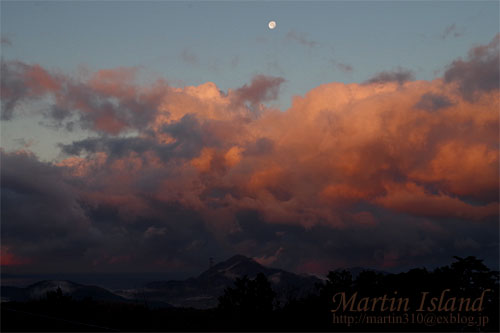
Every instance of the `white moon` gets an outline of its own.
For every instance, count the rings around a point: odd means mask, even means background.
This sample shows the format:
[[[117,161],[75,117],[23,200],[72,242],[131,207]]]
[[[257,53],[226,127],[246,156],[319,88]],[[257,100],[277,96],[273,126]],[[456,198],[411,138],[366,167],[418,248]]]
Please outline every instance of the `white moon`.
[[[274,21],[270,21],[268,24],[269,29],[271,29],[271,30],[276,28],[276,22]]]

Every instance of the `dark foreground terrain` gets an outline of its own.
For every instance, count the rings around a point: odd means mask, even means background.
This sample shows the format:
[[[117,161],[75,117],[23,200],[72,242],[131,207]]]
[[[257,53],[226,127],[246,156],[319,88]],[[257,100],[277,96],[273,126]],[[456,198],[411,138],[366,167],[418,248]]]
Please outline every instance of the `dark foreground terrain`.
[[[265,274],[259,273],[253,279],[245,276],[236,279],[232,286],[226,288],[218,300],[218,306],[211,309],[202,309],[152,306],[147,300],[123,301],[116,299],[75,298],[63,292],[61,288],[46,293],[43,297],[22,301],[3,302],[1,308],[1,331],[8,331],[434,331],[499,331],[499,303],[498,272],[493,272],[474,257],[456,258],[452,264],[429,271],[425,269],[413,269],[405,273],[387,274],[371,271],[363,271],[354,278],[349,271],[330,272],[327,281],[318,283],[314,292],[302,297],[292,296],[285,300],[278,296]]]

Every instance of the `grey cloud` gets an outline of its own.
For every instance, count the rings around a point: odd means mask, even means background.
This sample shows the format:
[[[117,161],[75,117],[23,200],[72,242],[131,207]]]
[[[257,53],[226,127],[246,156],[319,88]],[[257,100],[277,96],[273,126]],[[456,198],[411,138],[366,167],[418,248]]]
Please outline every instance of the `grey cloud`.
[[[476,47],[470,50],[466,61],[460,58],[452,62],[448,67],[444,75],[445,82],[456,82],[462,95],[466,100],[471,101],[475,100],[478,94],[482,92],[487,92],[499,89],[500,75],[500,67],[499,48],[500,34],[497,34],[489,44]]]
[[[348,73],[353,71],[353,67],[351,65],[343,63],[338,63],[336,66],[337,68],[343,72],[344,72]]]
[[[1,78],[2,92],[1,96],[2,108],[1,119],[6,120],[11,119],[17,106],[22,102],[38,99],[47,94],[52,94],[58,101],[44,113],[46,120],[54,126],[59,127],[65,126],[68,119],[75,116],[79,119],[78,124],[85,129],[91,129],[98,132],[116,134],[128,129],[143,129],[148,126],[155,115],[163,97],[167,91],[167,84],[158,85],[159,89],[149,92],[139,92],[132,90],[132,94],[110,91],[101,91],[94,88],[88,83],[83,83],[69,77],[52,75],[39,66],[26,64],[18,61],[1,61]],[[42,72],[49,79],[52,86],[48,86],[36,76],[27,75],[34,71]],[[102,125],[107,121],[112,123]],[[53,86],[57,84],[57,89]]]
[[[52,165],[38,161],[35,156],[21,153],[7,153],[1,152],[1,196],[2,244],[15,249],[17,255],[33,259],[38,258],[42,255],[55,255],[55,259],[61,261],[70,260],[79,260],[86,247],[91,246],[98,238],[92,227],[91,222],[79,204],[78,197],[72,186],[67,182],[61,169]]]
[[[395,69],[397,70],[391,71],[384,71],[376,74],[371,78],[364,82],[364,84],[382,83],[395,82],[402,84],[407,81],[414,80],[415,77],[412,71],[400,68]]]
[[[405,217],[405,223],[401,223],[402,216],[395,216],[383,211],[371,212],[380,220],[377,226],[354,226],[336,229],[324,226],[316,226],[309,228],[298,226],[268,223],[257,211],[241,211],[236,215],[240,231],[228,236],[233,248],[249,248],[245,255],[259,257],[272,254],[277,248],[284,248],[273,266],[293,271],[305,272],[309,269],[318,273],[324,273],[341,267],[370,267],[395,272],[411,268],[424,266],[431,268],[447,264],[453,255],[474,255],[480,258],[489,258],[486,263],[493,268],[498,266],[494,252],[495,242],[498,246],[498,226],[492,221],[485,226],[471,226],[465,221],[447,221],[410,218]],[[478,246],[473,248],[457,245],[456,239],[464,239],[465,237]],[[436,226],[434,231],[426,229],[429,223]],[[456,229],[450,226],[456,224]]]
[[[308,38],[303,34],[292,30],[287,33],[286,38],[293,41],[310,48],[314,47],[318,45],[318,42],[315,41]]]
[[[454,104],[445,96],[431,93],[427,93],[423,95],[422,95],[421,99],[415,104],[415,108],[421,109],[429,111],[436,111],[450,106]]]
[[[459,32],[457,28],[455,23],[452,24],[446,27],[441,35],[441,39],[446,39],[450,37],[454,37],[455,38],[460,37],[464,34],[461,32]]]
[[[192,114],[186,114],[177,122],[163,126],[162,132],[170,134],[176,141],[174,144],[176,152],[183,157],[193,157],[199,154],[199,153],[204,146],[210,146],[215,144],[215,142],[208,132],[198,120],[196,116]]]
[[[196,117],[191,114],[187,114],[178,121],[162,127],[161,132],[169,134],[175,141],[167,144],[163,144],[157,141],[155,137],[151,136],[139,137],[108,137],[110,136],[89,138],[77,141],[70,144],[61,144],[59,145],[63,153],[69,155],[79,155],[86,152],[87,153],[106,152],[111,159],[121,158],[132,152],[138,153],[140,155],[148,151],[152,151],[165,162],[173,158],[192,158],[198,155],[204,146],[218,146],[220,143],[216,138],[212,136],[209,129],[198,121]]]
[[[131,258],[121,267],[129,267],[132,263],[138,271],[158,269],[166,262],[167,268],[182,272],[198,273],[207,266],[209,256],[221,258],[231,254],[226,252],[211,232],[207,229],[203,218],[195,211],[187,209],[175,203],[156,202],[153,198],[142,197],[147,200],[150,207],[149,215],[142,217],[138,217],[124,225],[123,218],[114,207],[103,204],[87,209],[87,214],[98,225],[104,235],[108,235],[106,243],[96,250],[96,255],[104,259],[114,256],[126,255]]]
[[[93,153],[98,152],[105,152],[109,153],[111,157],[118,158],[125,156],[127,153],[132,152],[143,153],[151,149],[156,145],[154,140],[135,137],[120,137],[116,138],[102,137],[97,137],[93,138],[89,138],[71,143],[72,144],[60,144],[62,152],[69,155],[79,155],[83,152]]]
[[[1,76],[0,80],[2,89],[1,92],[1,120],[10,120],[12,117],[16,106],[25,99],[30,98],[30,88],[25,85],[23,77],[23,73],[27,70],[28,66],[20,62],[15,61],[11,62],[6,62],[2,61],[0,65]]]
[[[254,142],[249,143],[244,152],[245,155],[266,155],[272,153],[275,145],[273,140],[264,137],[258,139]]]
[[[111,118],[118,122],[123,123],[124,128],[144,129],[153,118],[156,112],[160,102],[161,96],[143,96],[139,95],[127,96],[115,96],[94,90],[89,85],[73,82],[69,82],[62,93],[64,100],[61,105],[55,105],[57,110],[79,110],[80,125],[84,128],[92,129],[103,132],[109,132],[96,127],[96,122],[103,117]],[[64,114],[62,112],[56,113],[52,112],[51,115],[54,120],[59,121]],[[112,134],[117,134],[120,130]]]
[[[273,100],[277,98],[279,93],[279,87],[286,81],[280,77],[274,77],[262,75],[257,75],[251,81],[250,85],[245,84],[245,85],[235,90],[236,100],[239,103],[249,102],[252,105],[256,105],[259,103]]]

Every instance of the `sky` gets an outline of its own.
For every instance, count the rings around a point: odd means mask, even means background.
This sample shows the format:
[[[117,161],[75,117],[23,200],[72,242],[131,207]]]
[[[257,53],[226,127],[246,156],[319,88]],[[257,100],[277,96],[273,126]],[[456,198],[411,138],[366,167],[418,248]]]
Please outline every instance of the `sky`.
[[[211,256],[221,261],[239,252],[266,264],[302,273],[323,274],[337,267],[359,266],[398,271],[411,267],[432,267],[449,263],[453,255],[474,255],[491,265],[498,265],[499,139],[498,118],[499,90],[499,1],[250,1],[88,1],[1,1],[1,237],[2,271],[7,272],[201,272]],[[276,29],[268,29],[269,20],[277,21]]]

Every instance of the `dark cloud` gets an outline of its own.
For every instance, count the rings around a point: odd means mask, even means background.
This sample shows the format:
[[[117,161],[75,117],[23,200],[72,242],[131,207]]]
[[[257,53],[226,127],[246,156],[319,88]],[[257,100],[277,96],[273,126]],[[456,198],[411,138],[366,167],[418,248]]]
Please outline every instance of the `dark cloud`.
[[[80,259],[87,246],[91,246],[99,236],[93,229],[91,222],[79,204],[75,189],[65,181],[64,175],[61,169],[50,164],[38,161],[34,155],[27,153],[15,153],[9,154],[1,152],[1,195],[2,244],[15,250],[17,255],[35,260],[44,255],[48,256],[53,255],[56,261],[63,262]]]
[[[61,144],[59,145],[63,153],[69,155],[80,155],[83,153],[92,153],[103,152],[107,153],[110,158],[115,159],[126,157],[132,152],[136,153],[140,155],[146,152],[153,152],[163,161],[167,161],[173,158],[192,158],[198,155],[203,148],[209,146],[217,146],[221,144],[218,139],[211,135],[209,126],[201,124],[193,114],[187,114],[178,121],[165,125],[161,128],[160,133],[167,134],[175,140],[170,143],[160,143],[154,136],[136,137],[95,137],[72,142],[71,144]]]
[[[117,211],[113,205],[100,204],[87,209],[87,214],[100,228],[103,234],[108,235],[107,240],[96,253],[100,266],[107,265],[116,258],[123,257],[123,263],[110,263],[118,269],[133,265],[140,271],[150,271],[151,269],[167,271],[177,271],[193,274],[197,274],[207,266],[209,257],[223,258],[229,255],[206,226],[202,216],[191,209],[187,209],[176,203],[157,202],[149,200],[150,212],[147,216],[135,218],[123,226],[123,216]]]
[[[248,102],[252,105],[256,105],[259,103],[273,100],[277,98],[279,93],[279,89],[281,85],[285,80],[280,77],[274,77],[262,75],[257,75],[251,81],[250,85],[245,84],[245,85],[235,90],[236,100],[240,103]]]
[[[97,137],[93,138],[89,138],[71,143],[72,144],[60,144],[62,152],[69,155],[79,155],[84,152],[90,153],[103,152],[107,152],[111,158],[119,158],[127,155],[131,152],[143,153],[154,148],[156,145],[155,141],[151,139],[134,137],[114,138],[116,137],[110,138]]]
[[[25,99],[37,97],[25,83],[24,74],[27,70],[30,67],[22,62],[14,61],[7,62],[1,61],[0,66],[1,71],[0,80],[2,89],[1,90],[1,120],[10,120],[12,117],[15,109],[18,104]]]
[[[141,154],[148,152],[154,152],[162,161],[166,162],[173,158],[180,158],[193,157],[198,151],[191,150],[194,146],[184,143],[159,144],[151,138],[128,137],[122,138],[99,138],[90,138],[74,142],[70,144],[61,144],[60,146],[63,153],[69,155],[80,155],[83,153],[88,153],[92,154],[100,152],[106,152],[110,160],[120,159],[128,156],[131,152]],[[189,145],[189,148],[184,148]]]
[[[306,37],[303,33],[299,33],[295,31],[292,30],[287,33],[286,38],[293,41],[310,48],[314,47],[318,45],[318,42],[317,42]]]
[[[231,243],[236,247],[251,243],[254,249],[245,254],[257,257],[272,254],[279,248],[283,249],[273,265],[300,272],[325,274],[330,270],[345,267],[370,267],[395,272],[416,267],[426,267],[433,268],[437,266],[447,264],[453,255],[475,255],[480,258],[490,258],[486,261],[490,267],[497,267],[498,263],[491,256],[491,246],[499,240],[495,232],[499,229],[492,220],[485,226],[470,226],[464,221],[447,221],[419,219],[393,215],[383,211],[372,212],[381,221],[379,226],[359,226],[352,228],[333,229],[323,226],[316,226],[309,228],[298,226],[270,224],[255,211],[241,211],[237,216],[240,230],[229,237]],[[490,234],[483,232],[485,227],[490,230]],[[456,228],[447,229],[455,222]],[[405,219],[405,223],[400,222]]]
[[[400,68],[393,71],[384,71],[376,74],[371,78],[364,82],[366,84],[381,83],[396,82],[402,84],[407,81],[414,80],[415,77],[412,71]]]
[[[39,272],[66,272],[98,269],[106,272],[112,263],[112,270],[123,270],[130,271],[130,264],[138,270],[159,269],[198,272],[205,267],[209,256],[224,258],[232,253],[222,250],[221,246],[206,227],[202,217],[196,212],[173,203],[157,202],[149,199],[150,214],[126,221],[114,205],[102,201],[94,202],[91,198],[78,195],[83,190],[90,190],[85,182],[67,178],[64,168],[38,161],[34,155],[27,153],[5,153],[1,151],[1,192],[2,248],[7,248],[12,255],[25,259],[29,270]],[[199,255],[206,252],[206,256]]]
[[[249,155],[266,155],[271,154],[274,149],[275,144],[274,143],[271,139],[267,138],[260,138],[255,141],[256,142],[251,142],[246,148],[244,154]]]
[[[43,116],[56,127],[65,127],[65,120],[75,116],[79,118],[78,123],[83,129],[91,129],[103,133],[117,134],[130,129],[141,129],[147,127],[155,115],[167,88],[165,83],[159,82],[149,90],[139,90],[131,81],[131,69],[120,69],[99,71],[90,80],[85,82],[60,75],[54,75],[37,65],[30,65],[17,61],[2,61],[1,65],[2,105],[2,120],[10,120],[20,102],[38,99],[48,94],[54,96],[56,101]]]
[[[204,146],[208,146],[217,145],[217,141],[214,137],[210,135],[210,131],[200,123],[195,115],[191,114],[186,114],[178,121],[163,126],[161,132],[168,134],[176,140],[173,144],[174,149],[178,154],[180,156],[187,158],[191,158],[199,154],[199,153]]]
[[[500,37],[498,33],[489,44],[476,47],[470,50],[466,60],[459,59],[452,62],[448,67],[444,76],[445,82],[451,83],[452,82],[457,83],[460,91],[465,99],[469,101],[473,101],[477,97],[479,92],[489,92],[499,89],[500,75],[499,45]]]
[[[450,106],[453,105],[451,101],[445,96],[431,93],[427,93],[423,95],[422,95],[421,99],[415,104],[415,107],[421,109],[429,111],[436,111],[442,108],[445,108]]]
[[[142,94],[138,92],[134,92],[123,94],[118,91],[107,91],[88,84],[73,82],[68,82],[64,90],[60,92],[60,100],[59,105],[55,105],[52,112],[49,115],[56,121],[60,121],[67,115],[76,112],[80,119],[79,123],[83,128],[90,129],[105,133],[117,134],[128,129],[142,129],[148,126],[150,122],[156,114],[161,99],[162,93],[152,94]]]
[[[53,119],[57,124],[62,125],[62,122],[66,119],[71,116],[71,111],[67,109],[62,108],[57,105],[54,105],[49,108],[48,112],[47,117]]]

